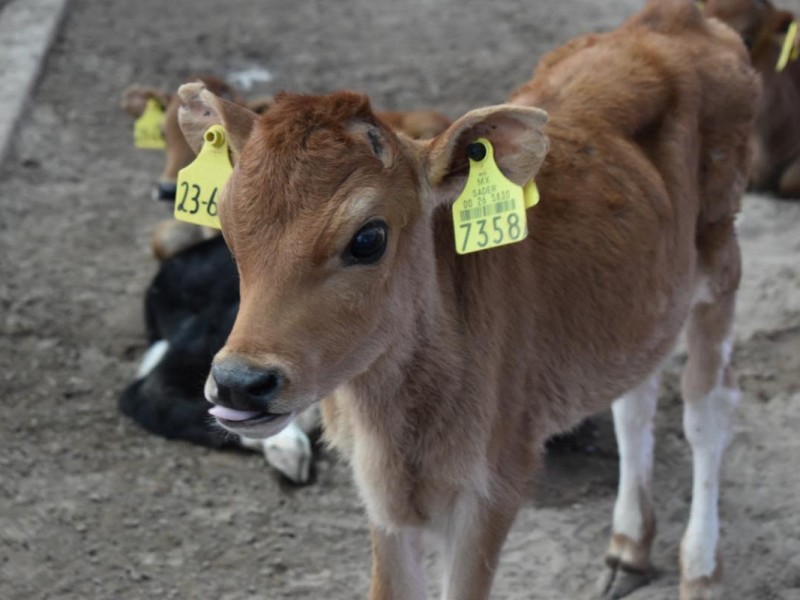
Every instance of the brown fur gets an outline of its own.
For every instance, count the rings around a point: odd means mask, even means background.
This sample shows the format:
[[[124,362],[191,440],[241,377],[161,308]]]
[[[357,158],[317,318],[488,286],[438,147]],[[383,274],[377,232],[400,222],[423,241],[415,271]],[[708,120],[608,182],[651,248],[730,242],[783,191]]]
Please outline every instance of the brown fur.
[[[762,77],[764,88],[759,108],[754,139],[755,149],[755,158],[750,181],[754,188],[773,192],[782,197],[800,198],[800,107],[800,60],[791,61],[781,73],[776,72],[776,66],[788,25],[797,17],[788,11],[778,9],[768,0],[707,0],[705,13],[720,19],[739,33],[749,46],[753,65]],[[800,49],[800,35],[795,41]]]
[[[287,380],[268,410],[278,413],[300,410],[324,397],[326,436],[349,458],[371,521],[374,553],[372,599],[419,597],[420,556],[410,550],[408,535],[423,529],[438,535],[443,547],[447,599],[487,599],[503,540],[527,492],[547,437],[602,409],[648,376],[667,355],[690,312],[698,279],[707,278],[714,298],[733,298],[740,274],[733,222],[745,184],[758,84],[740,40],[729,29],[702,18],[691,3],[657,0],[613,33],[582,38],[545,58],[531,82],[512,95],[513,104],[472,111],[427,144],[397,136],[373,115],[366,97],[346,92],[325,96],[284,95],[234,143],[242,155],[219,208],[224,232],[241,270],[241,306],[233,331],[214,363],[281,368]],[[450,205],[466,181],[466,146],[481,134],[492,141],[499,167],[520,186],[535,176],[543,199],[529,214],[530,236],[525,242],[465,256],[455,255]],[[373,266],[343,266],[340,257],[360,225],[379,216],[390,226],[386,255]],[[223,124],[243,118],[240,109],[215,101],[198,86],[184,86],[179,92],[187,109],[181,117],[184,128],[210,110]],[[381,148],[373,149],[364,131],[378,133]],[[725,303],[721,320],[731,317],[732,307]],[[693,321],[701,338],[703,321]]]

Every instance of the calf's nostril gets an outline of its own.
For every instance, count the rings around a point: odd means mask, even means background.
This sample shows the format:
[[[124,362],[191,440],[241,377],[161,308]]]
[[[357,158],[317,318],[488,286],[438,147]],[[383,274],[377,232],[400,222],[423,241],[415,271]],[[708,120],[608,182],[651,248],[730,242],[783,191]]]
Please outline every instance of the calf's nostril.
[[[238,410],[268,412],[270,408],[270,404],[278,395],[286,383],[285,377],[282,371],[274,367],[263,368],[235,360],[221,362],[212,366],[212,374],[216,387],[216,397],[213,402]]]
[[[258,373],[247,386],[247,392],[253,396],[260,399],[266,399],[277,393],[282,385],[282,376],[276,371],[268,371],[264,373]]]

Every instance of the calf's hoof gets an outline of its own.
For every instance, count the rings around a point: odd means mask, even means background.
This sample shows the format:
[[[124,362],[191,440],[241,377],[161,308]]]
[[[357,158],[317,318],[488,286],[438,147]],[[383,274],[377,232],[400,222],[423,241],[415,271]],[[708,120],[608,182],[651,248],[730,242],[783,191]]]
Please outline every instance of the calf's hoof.
[[[651,569],[637,569],[628,567],[617,561],[610,561],[609,559],[607,568],[600,580],[599,589],[598,600],[613,600],[623,598],[637,589],[646,585],[651,581],[653,574]]]
[[[712,577],[703,577],[689,581],[681,580],[680,589],[680,600],[724,600],[723,591],[719,581]]]

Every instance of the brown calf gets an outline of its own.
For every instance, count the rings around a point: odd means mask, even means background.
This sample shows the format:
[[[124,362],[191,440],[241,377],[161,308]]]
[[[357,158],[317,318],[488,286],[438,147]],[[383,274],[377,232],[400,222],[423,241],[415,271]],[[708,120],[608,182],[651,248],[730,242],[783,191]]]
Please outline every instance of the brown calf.
[[[750,180],[753,188],[771,191],[780,196],[800,198],[800,61],[796,60],[789,63],[783,71],[777,73],[776,65],[788,28],[795,19],[793,13],[778,9],[767,0],[707,0],[705,10],[706,15],[719,18],[739,33],[749,48],[753,65],[761,75],[763,82],[763,91],[756,122],[754,162]],[[795,44],[800,50],[800,35]]]
[[[656,0],[612,33],[582,38],[547,56],[531,82],[513,95],[510,104],[473,110],[428,143],[397,135],[373,113],[366,97],[345,91],[328,96],[281,95],[260,119],[194,84],[181,87],[181,126],[193,145],[211,123],[223,123],[239,162],[219,205],[222,228],[240,270],[241,307],[226,346],[217,354],[205,390],[221,425],[249,437],[273,435],[296,414],[322,399],[327,437],[349,460],[371,522],[373,549],[372,599],[409,600],[427,596],[418,538],[425,531],[440,543],[444,599],[487,599],[503,541],[527,493],[547,437],[612,404],[620,449],[621,474],[603,595],[618,598],[646,580],[655,525],[651,495],[652,429],[660,367],[686,323],[690,352],[683,380],[685,430],[694,455],[693,507],[681,550],[682,600],[718,597],[720,572],[717,507],[720,463],[738,391],[730,367],[734,302],[740,273],[734,219],[746,181],[758,82],[739,37],[717,22],[703,19],[691,2]],[[468,147],[479,137],[489,138],[504,175],[521,186],[535,177],[541,192],[540,204],[528,211],[530,234],[524,242],[462,256],[456,254],[450,206],[465,184]]]

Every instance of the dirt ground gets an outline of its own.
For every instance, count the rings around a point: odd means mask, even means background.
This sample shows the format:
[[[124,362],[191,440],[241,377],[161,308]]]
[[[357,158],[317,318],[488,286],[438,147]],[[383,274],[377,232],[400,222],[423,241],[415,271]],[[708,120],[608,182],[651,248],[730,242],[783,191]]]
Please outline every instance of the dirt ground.
[[[173,88],[190,73],[236,74],[264,67],[273,79],[259,82],[248,94],[351,88],[368,92],[380,109],[434,108],[454,117],[471,108],[500,101],[528,76],[542,53],[582,31],[610,29],[639,6],[639,0],[562,0],[555,2],[452,0],[229,1],[75,0],[0,176],[0,429],[0,599],[202,599],[237,600],[293,598],[348,600],[365,596],[370,571],[367,524],[345,464],[323,451],[314,485],[296,489],[281,483],[256,454],[211,451],[152,437],[118,414],[115,398],[132,377],[146,342],[140,312],[142,292],[156,268],[146,246],[153,224],[166,214],[166,208],[148,201],[162,156],[131,147],[131,123],[117,106],[122,90],[133,81]],[[722,548],[730,600],[800,600],[800,284],[800,203],[749,195],[740,221],[746,268],[740,304],[736,358],[744,394],[724,471]],[[493,597],[506,599],[569,600],[591,597],[602,566],[616,484],[616,455],[609,417],[602,415],[593,451],[552,455],[506,543]],[[676,598],[678,544],[689,513],[691,455],[682,434],[677,379],[682,358],[675,356],[665,379],[658,419],[655,476],[659,532],[653,553],[659,577],[631,600],[665,600]]]

